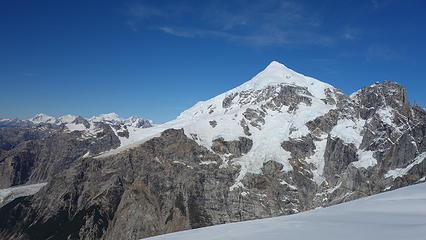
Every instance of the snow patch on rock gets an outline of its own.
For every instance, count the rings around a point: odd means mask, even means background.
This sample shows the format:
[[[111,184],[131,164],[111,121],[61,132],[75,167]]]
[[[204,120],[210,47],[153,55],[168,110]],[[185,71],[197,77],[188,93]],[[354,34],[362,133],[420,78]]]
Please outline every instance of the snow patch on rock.
[[[365,124],[365,120],[359,119],[354,120],[348,119],[340,119],[337,124],[332,130],[330,134],[334,137],[338,137],[346,143],[353,143],[358,149],[361,144],[363,136],[362,135],[362,131]]]
[[[407,174],[414,166],[419,164],[423,162],[426,158],[426,151],[415,158],[411,164],[404,168],[398,168],[391,170],[390,170],[384,175],[386,179],[391,177],[394,179],[398,178],[396,177],[401,177]]]
[[[4,205],[9,202],[10,202],[19,197],[27,196],[32,195],[36,193],[43,187],[48,183],[39,183],[37,184],[36,184],[16,186],[4,189],[0,189],[0,207]]]
[[[357,154],[359,160],[354,162],[352,162],[352,165],[357,168],[363,168],[367,169],[368,167],[372,167],[376,165],[377,164],[377,160],[375,159],[373,155],[375,153],[372,151],[368,151],[358,150]]]

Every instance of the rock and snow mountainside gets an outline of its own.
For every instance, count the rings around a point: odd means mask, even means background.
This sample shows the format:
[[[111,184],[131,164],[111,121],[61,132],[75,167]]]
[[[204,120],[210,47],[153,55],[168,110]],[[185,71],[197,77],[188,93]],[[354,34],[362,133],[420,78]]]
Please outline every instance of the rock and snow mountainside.
[[[126,119],[119,118],[117,114],[111,113],[109,114],[104,114],[88,119],[82,117],[67,115],[56,118],[43,114],[38,114],[34,117],[28,120],[22,120],[16,119],[12,120],[6,119],[0,120],[0,188],[4,188],[21,184],[45,182],[53,175],[67,168],[77,159],[81,157],[88,157],[125,145],[129,142],[133,141],[134,136],[138,136],[138,131],[152,126],[152,122],[138,117],[133,117]]]
[[[91,126],[85,126],[86,131],[70,131],[73,125],[61,124],[64,130],[60,134],[42,124],[23,131],[12,127],[0,134],[6,140],[4,146],[18,146],[1,152],[0,169],[0,185],[7,187],[11,185],[42,182],[48,179],[48,184],[33,196],[18,198],[0,209],[0,238],[13,239],[18,236],[22,239],[135,239],[182,230],[239,221],[291,214],[336,204],[424,181],[426,176],[426,110],[408,102],[405,88],[395,82],[375,83],[348,96],[332,86],[295,72],[279,63],[273,61],[266,69],[244,84],[209,100],[201,102],[184,112],[175,120],[148,128],[140,128],[125,139],[118,137],[122,130],[113,128],[115,116],[100,117],[103,131],[89,136]]]
[[[139,131],[144,128],[148,128],[154,126],[153,121],[144,119],[139,117],[132,117],[125,119],[121,118],[115,113],[102,114],[91,118],[85,118],[78,116],[70,115],[66,115],[58,117],[54,117],[41,113],[40,113],[27,120],[13,119],[0,119],[0,127],[25,127],[50,124],[54,127],[62,127],[62,130],[70,132],[77,131],[83,132],[87,137],[94,136],[103,129],[98,125],[100,123],[109,125],[120,140],[120,146],[126,146],[130,143],[134,142],[134,137],[139,135]]]
[[[127,144],[101,155],[106,156],[134,147],[170,128],[178,129],[183,128],[186,135],[208,149],[220,155],[223,160],[221,167],[231,164],[241,166],[240,174],[232,188],[244,186],[241,181],[247,173],[260,174],[265,163],[272,161],[282,164],[284,172],[292,171],[295,165],[303,165],[303,169],[309,172],[313,181],[319,186],[328,186],[331,192],[341,181],[330,177],[326,179],[324,171],[334,174],[339,174],[344,170],[333,161],[344,158],[345,163],[343,167],[349,166],[360,171],[377,165],[379,161],[390,161],[387,167],[394,172],[403,166],[407,166],[417,156],[426,151],[426,146],[421,136],[413,136],[415,130],[421,130],[425,120],[425,111],[419,107],[410,107],[404,88],[395,82],[376,83],[347,96],[332,86],[310,77],[298,73],[277,62],[273,61],[269,66],[249,81],[212,99],[198,103],[181,114],[176,120],[141,131],[134,138],[135,142],[128,141]],[[401,139],[409,144],[399,148],[407,148],[408,155],[394,156],[388,159],[398,149],[391,150]]]
[[[399,240],[403,239],[422,240],[426,235],[426,225],[424,221],[426,217],[426,183],[407,187],[358,200],[326,208],[314,210],[289,216],[280,217],[214,226],[200,229],[185,231],[148,238],[154,240],[217,240],[225,239],[242,240],[254,240],[261,239],[265,240],[288,239],[310,240],[315,239],[340,240],[342,239],[353,240],[363,239],[368,240],[384,239],[389,240]]]

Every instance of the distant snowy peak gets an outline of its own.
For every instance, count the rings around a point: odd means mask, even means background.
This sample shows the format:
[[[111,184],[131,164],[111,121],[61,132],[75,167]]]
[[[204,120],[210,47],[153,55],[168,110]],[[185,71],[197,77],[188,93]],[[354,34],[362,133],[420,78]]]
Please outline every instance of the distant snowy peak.
[[[37,114],[33,117],[27,120],[28,121],[34,124],[48,124],[57,125],[70,123],[74,121],[78,117],[76,116],[70,115],[66,115],[58,117],[57,118],[52,116],[47,115],[43,113],[38,113],[40,114]]]
[[[18,127],[31,126],[33,123],[27,120],[22,120],[15,118],[17,119],[0,119],[0,127]]]
[[[135,141],[139,133],[142,129],[149,128],[154,125],[153,121],[144,119],[139,117],[120,118],[118,114],[114,113],[102,114],[89,118],[84,118],[80,116],[68,115],[57,117],[50,116],[42,113],[40,113],[27,120],[11,119],[0,119],[0,127],[21,127],[36,126],[45,124],[49,124],[58,130],[70,133],[78,130],[81,134],[81,139],[95,138],[98,137],[99,133],[111,131],[116,135],[120,142],[120,146],[129,144]]]
[[[146,120],[142,118],[138,117],[131,116],[133,117],[124,120],[125,125],[130,126],[137,128],[141,128],[150,127],[154,125],[154,122],[151,120]]]
[[[110,113],[106,114],[102,114],[98,116],[93,117],[88,120],[91,122],[103,122],[113,124],[129,126],[137,128],[143,128],[150,127],[153,125],[153,121],[149,120],[146,120],[142,118],[133,116],[126,119],[120,118],[118,114],[114,113]]]
[[[106,114],[101,114],[97,116],[95,116],[89,119],[90,121],[95,122],[113,122],[111,123],[117,122],[121,122],[123,119],[120,118],[118,114],[114,113],[108,113]]]
[[[78,117],[79,116],[69,115],[65,115],[58,118],[58,119],[60,123],[71,123],[75,121]]]
[[[36,114],[33,118],[27,119],[31,122],[35,124],[45,123],[52,124],[57,124],[59,123],[59,119],[56,118],[42,113],[38,113],[40,114]]]

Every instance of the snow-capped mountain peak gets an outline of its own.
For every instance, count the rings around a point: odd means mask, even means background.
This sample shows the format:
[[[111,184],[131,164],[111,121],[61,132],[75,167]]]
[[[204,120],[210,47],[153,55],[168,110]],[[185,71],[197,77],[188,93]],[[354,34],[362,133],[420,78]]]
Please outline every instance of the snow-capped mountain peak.
[[[73,122],[77,117],[78,116],[70,115],[66,115],[58,117],[54,117],[43,113],[38,113],[33,117],[27,120],[34,124],[46,124],[59,125],[64,123],[64,124]]]
[[[233,163],[241,166],[241,174],[237,182],[243,178],[246,173],[259,173],[264,163],[272,160],[283,164],[285,172],[293,169],[289,161],[290,153],[282,148],[281,143],[290,139],[304,136],[310,133],[306,123],[315,119],[325,114],[332,109],[336,108],[336,95],[339,91],[330,85],[298,73],[277,62],[273,61],[261,72],[247,82],[213,98],[206,101],[199,102],[189,109],[181,113],[177,119],[145,130],[141,130],[138,138],[141,142],[153,136],[157,136],[164,130],[170,128],[183,128],[187,136],[192,138],[205,147],[216,152],[215,147],[219,141],[232,142],[244,141],[248,143],[249,151],[232,154],[226,153],[218,153],[223,155],[224,166]],[[312,164],[322,165],[319,159],[313,159]],[[315,139],[322,143],[326,135]],[[120,148],[109,153],[111,154],[120,151]]]
[[[304,87],[308,89],[313,95],[320,98],[324,97],[324,92],[322,91],[326,88],[334,88],[330,85],[310,77],[305,76],[295,71],[276,61],[272,61],[266,68],[254,77],[249,81],[234,89],[234,91],[242,91],[251,89],[254,90],[259,90],[271,86],[282,84]]]
[[[73,115],[66,115],[57,117],[50,116],[46,114],[40,113],[27,120],[24,120],[32,124],[47,124],[58,125],[65,124],[66,126],[70,124],[79,124],[80,120],[76,122],[77,119],[84,119],[90,123],[100,122],[109,124],[131,126],[137,128],[143,127],[147,127],[153,124],[153,122],[149,120],[146,120],[142,118],[133,116],[126,119],[124,118],[120,118],[119,114],[114,113],[100,114],[100,115],[89,118],[88,119]],[[3,121],[12,121],[8,119],[0,119]],[[16,121],[19,119],[17,119],[13,121]]]
[[[55,124],[57,123],[57,119],[53,117],[42,113],[37,113],[33,118],[27,119],[31,122],[35,124],[46,123]]]
[[[337,89],[330,85],[313,78],[305,76],[292,70],[279,62],[273,61],[266,68],[251,79],[243,84],[232,89],[209,100],[199,102],[189,109],[181,113],[178,119],[199,118],[232,111],[237,108],[252,107],[256,105],[268,104],[266,103],[275,97],[274,105],[278,97],[282,101],[284,96],[297,95],[312,97],[319,99],[326,99],[331,97]]]
[[[109,121],[110,122],[121,122],[123,119],[120,118],[118,114],[114,113],[109,113],[105,114],[101,114],[97,116],[95,116],[89,119],[90,121],[97,122]]]
[[[72,115],[65,115],[63,116],[62,116],[58,118],[59,122],[64,123],[71,123],[75,121],[78,116]]]
[[[251,89],[256,90],[266,88],[264,87],[282,83],[288,84],[292,84],[296,85],[295,79],[291,79],[300,75],[300,74],[290,69],[284,65],[278,62],[272,61],[268,66],[249,81],[248,81],[239,87],[238,86],[238,90],[244,90]]]
[[[299,161],[306,165],[312,180],[319,186],[324,184],[339,185],[332,179],[326,179],[323,171],[331,171],[325,159],[326,149],[331,147],[330,142],[340,140],[345,145],[353,147],[351,166],[365,169],[376,166],[379,160],[372,147],[375,144],[381,144],[387,148],[391,142],[397,141],[411,124],[404,124],[410,120],[404,116],[412,114],[406,106],[407,102],[404,88],[393,82],[380,83],[359,91],[349,97],[331,85],[296,72],[280,63],[273,61],[261,72],[245,83],[208,100],[199,102],[179,115],[177,119],[146,129],[142,129],[135,134],[133,138],[118,148],[103,155],[113,154],[159,135],[163,131],[171,128],[178,129],[183,128],[186,135],[222,157],[221,167],[238,164],[241,168],[240,174],[232,188],[244,187],[242,180],[247,173],[259,174],[266,163],[271,161],[280,163],[284,172],[292,171]],[[382,144],[386,132],[382,128],[383,124],[395,129],[398,134],[394,134]],[[399,120],[395,120],[395,114],[399,116]],[[372,130],[372,122],[377,123]],[[300,156],[293,154],[300,151]]]
[[[154,123],[153,122],[139,117],[132,116],[126,119],[122,118],[120,118],[118,114],[114,113],[110,113],[106,114],[100,114],[99,116],[95,116],[89,119],[89,121],[94,122],[105,122],[113,124],[117,124],[119,125],[121,124],[126,126],[138,128],[150,126]]]

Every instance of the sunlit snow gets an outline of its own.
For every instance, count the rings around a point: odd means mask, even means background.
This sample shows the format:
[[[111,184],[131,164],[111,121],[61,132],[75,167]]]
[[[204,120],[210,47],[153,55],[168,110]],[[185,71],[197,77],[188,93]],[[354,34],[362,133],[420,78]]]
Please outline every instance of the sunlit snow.
[[[310,240],[316,239],[337,240],[376,240],[380,239],[393,240],[409,239],[414,240],[424,240],[426,235],[426,182],[396,190],[337,205],[331,207],[318,209],[293,215],[266,219],[220,225],[158,236],[147,239],[156,240],[221,240],[225,239],[242,240],[268,240],[287,239]]]

